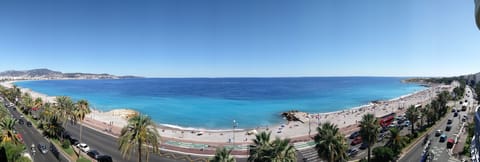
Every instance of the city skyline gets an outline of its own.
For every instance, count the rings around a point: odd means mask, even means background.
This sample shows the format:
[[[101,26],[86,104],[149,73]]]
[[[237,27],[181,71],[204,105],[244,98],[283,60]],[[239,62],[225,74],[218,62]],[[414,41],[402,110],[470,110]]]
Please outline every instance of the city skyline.
[[[470,1],[413,1],[396,2],[370,1],[357,2],[337,1],[249,1],[235,2],[213,1],[204,2],[192,1],[108,1],[74,1],[64,2],[50,1],[25,3],[21,2],[0,2],[0,19],[4,25],[0,29],[0,51],[5,62],[0,65],[0,71],[45,68],[65,72],[108,73],[116,75],[134,75],[150,77],[290,77],[313,76],[451,76],[476,73],[480,67],[475,61],[480,59],[478,47],[480,36],[475,25],[474,12],[474,3]]]

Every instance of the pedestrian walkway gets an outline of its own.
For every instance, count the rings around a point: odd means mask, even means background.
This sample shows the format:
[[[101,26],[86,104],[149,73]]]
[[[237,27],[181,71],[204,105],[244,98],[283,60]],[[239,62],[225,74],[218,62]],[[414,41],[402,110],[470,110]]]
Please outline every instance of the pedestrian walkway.
[[[317,150],[313,147],[305,149],[302,150],[299,150],[299,153],[304,157],[303,161],[306,162],[321,162],[321,160],[318,155]]]
[[[294,143],[294,147],[298,150],[302,150],[310,148],[315,147],[315,142],[313,140],[309,140],[311,141],[301,142]]]

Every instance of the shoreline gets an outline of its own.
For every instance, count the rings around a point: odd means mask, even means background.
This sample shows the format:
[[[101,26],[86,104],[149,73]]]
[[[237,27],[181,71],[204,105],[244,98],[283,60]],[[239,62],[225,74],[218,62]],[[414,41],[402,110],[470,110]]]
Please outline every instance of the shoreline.
[[[331,112],[317,113],[296,112],[295,114],[303,123],[284,120],[280,123],[267,126],[252,128],[239,128],[234,130],[230,129],[210,129],[190,127],[184,127],[168,124],[156,123],[158,131],[163,138],[168,140],[192,142],[193,143],[207,143],[215,146],[230,145],[234,144],[232,138],[233,132],[238,140],[234,142],[237,144],[248,144],[256,137],[249,133],[253,131],[257,132],[266,131],[271,131],[274,137],[285,138],[290,138],[294,141],[304,141],[310,139],[311,135],[316,133],[316,126],[321,123],[328,121],[337,125],[340,130],[346,135],[357,128],[355,126],[363,114],[368,113],[372,113],[378,117],[393,112],[403,113],[409,105],[422,104],[436,96],[435,92],[445,89],[452,90],[451,86],[432,85],[425,89],[391,99],[387,100],[380,100],[372,101],[367,104]],[[92,109],[92,113],[88,114],[86,120],[92,120],[91,122],[104,123],[98,126],[100,130],[110,130],[112,134],[116,134],[112,130],[117,131],[127,124],[127,119],[121,116],[127,113],[131,113],[131,109],[115,109],[105,112]],[[36,92],[26,88],[19,87],[23,93],[28,92],[33,97],[38,97],[45,98],[44,102],[54,102],[55,97]],[[4,87],[12,87],[15,81],[0,82]],[[340,117],[344,120],[339,120]]]

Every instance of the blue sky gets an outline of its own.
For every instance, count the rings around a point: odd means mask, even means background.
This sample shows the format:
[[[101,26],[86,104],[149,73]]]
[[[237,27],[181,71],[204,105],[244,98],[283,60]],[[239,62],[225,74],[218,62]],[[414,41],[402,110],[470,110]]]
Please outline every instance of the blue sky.
[[[293,0],[289,1],[281,0],[154,0],[150,1],[100,0],[82,0],[54,1],[20,0],[20,1],[0,1],[0,54],[1,58],[0,71],[13,69],[22,70],[37,68],[46,68],[66,72],[80,72],[109,73],[119,75],[137,75],[155,77],[224,77],[247,76],[259,77],[288,76],[448,76],[480,72],[480,34],[475,25],[473,0],[408,0],[396,1],[374,0]]]

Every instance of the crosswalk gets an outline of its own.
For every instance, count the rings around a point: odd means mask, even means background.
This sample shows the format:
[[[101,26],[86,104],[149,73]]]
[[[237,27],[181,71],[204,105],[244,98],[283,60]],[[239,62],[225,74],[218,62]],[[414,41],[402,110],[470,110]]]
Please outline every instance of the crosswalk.
[[[300,150],[299,151],[303,156],[304,157],[303,161],[306,162],[322,162],[317,153],[316,149],[313,147],[309,148]]]

